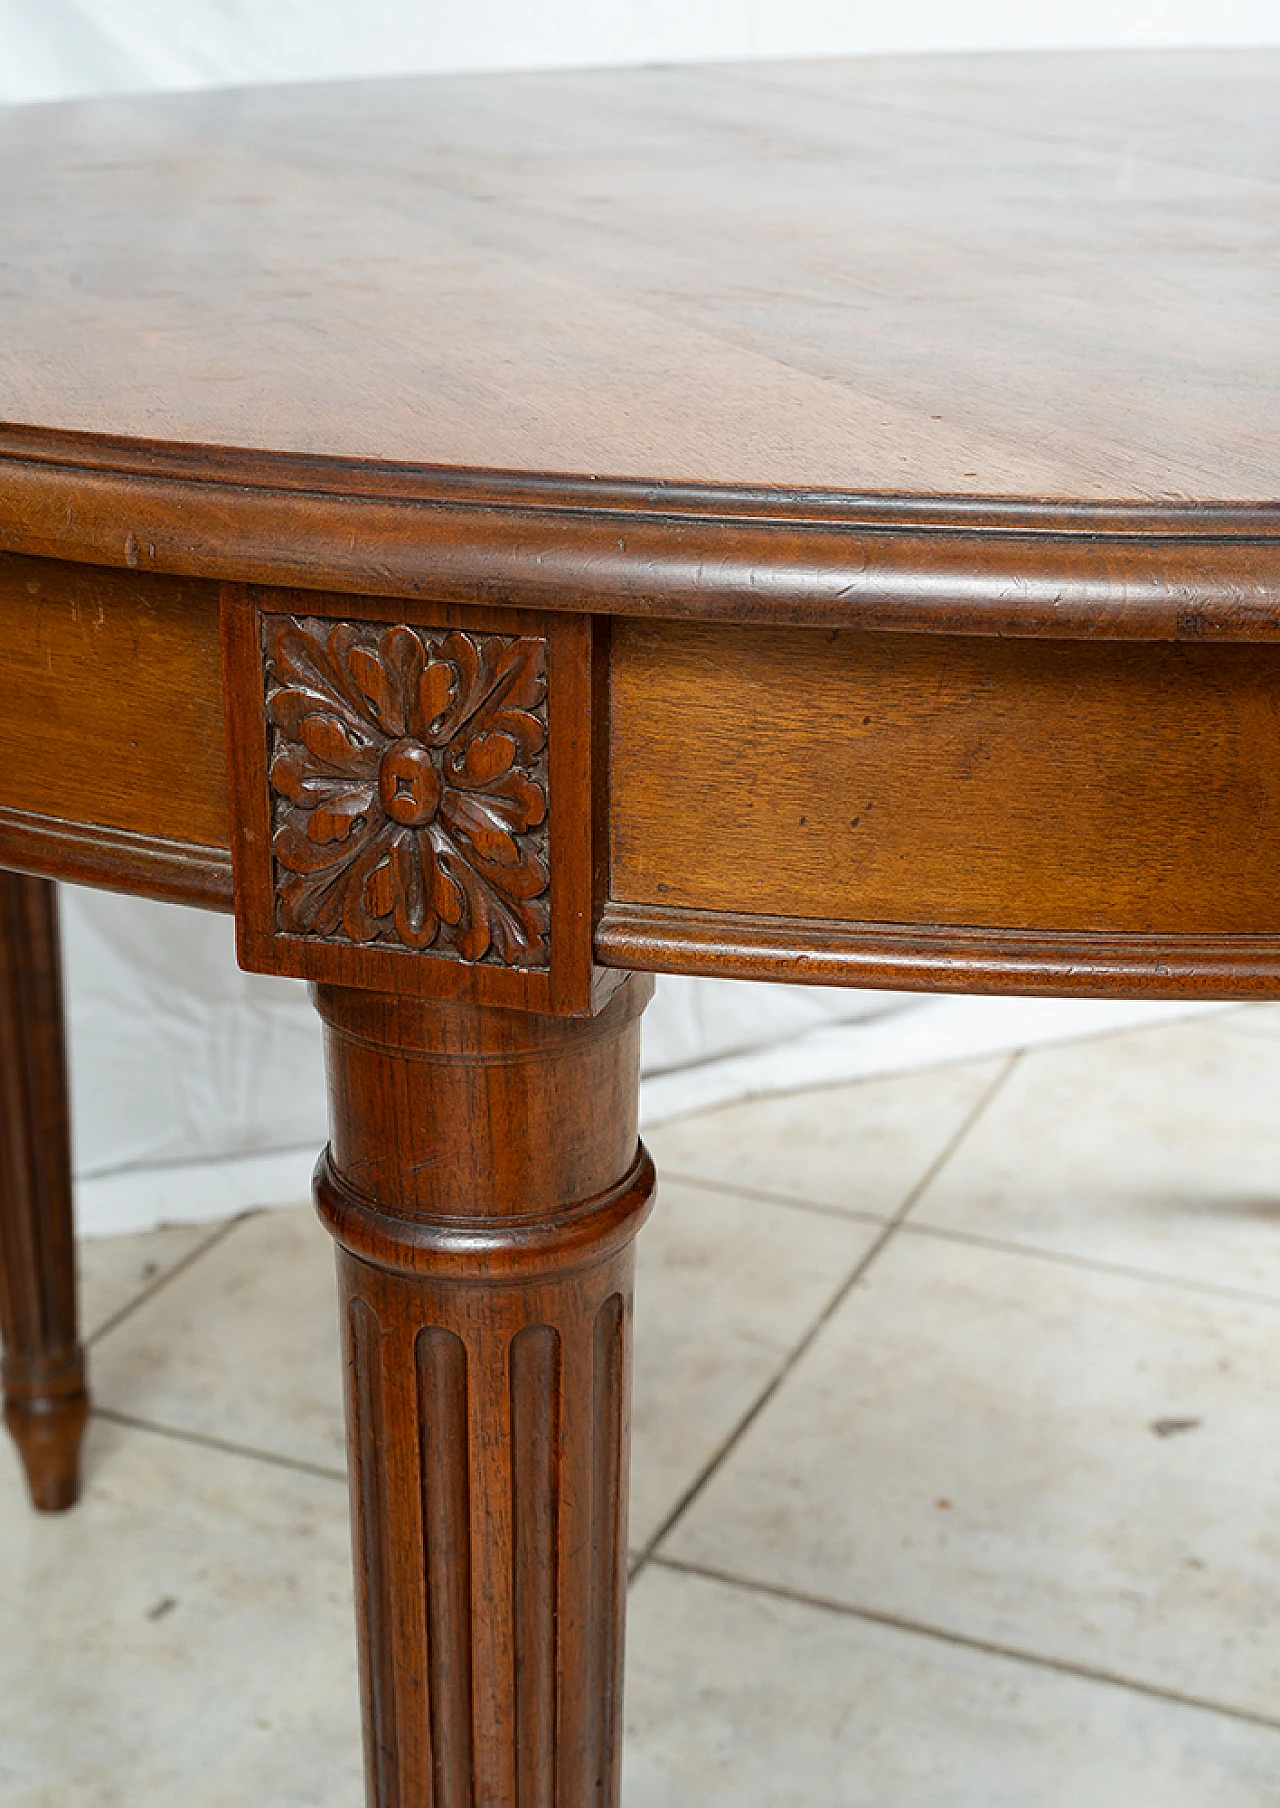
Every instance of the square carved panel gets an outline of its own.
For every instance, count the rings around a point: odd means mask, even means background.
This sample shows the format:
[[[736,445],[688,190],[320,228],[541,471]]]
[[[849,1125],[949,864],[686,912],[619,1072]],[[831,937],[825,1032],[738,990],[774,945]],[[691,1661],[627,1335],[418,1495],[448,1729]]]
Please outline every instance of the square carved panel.
[[[364,944],[383,944],[513,967],[545,967],[549,956],[548,778],[545,638],[264,614],[261,621],[269,752],[276,926],[287,934]]]
[[[222,606],[238,949],[245,968],[319,981],[573,1014],[595,1009],[605,981],[593,964],[596,796],[603,643],[589,618],[512,609],[225,585]]]

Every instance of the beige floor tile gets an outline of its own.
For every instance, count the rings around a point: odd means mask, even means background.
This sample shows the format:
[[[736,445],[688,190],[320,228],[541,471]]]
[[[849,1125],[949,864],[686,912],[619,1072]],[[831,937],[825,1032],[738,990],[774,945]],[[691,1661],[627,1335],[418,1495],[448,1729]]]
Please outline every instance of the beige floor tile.
[[[309,1208],[261,1212],[237,1225],[228,1236],[102,1339],[93,1352],[93,1389],[97,1404],[148,1421],[340,1470],[344,1462],[340,1355],[332,1241]]]
[[[663,1548],[679,1558],[1049,1657],[1089,1665],[1248,1711],[1272,1715],[1280,1696],[1280,1442],[1275,1438],[1280,1312],[1175,1288],[947,1242],[901,1236],[883,1253]]]
[[[645,1136],[659,1170],[883,1218],[891,1216],[992,1085],[1005,1064],[998,1058],[790,1095],[750,1100],[646,1131]]]
[[[24,1505],[16,1463],[6,1455],[0,1467],[0,1808],[300,1808],[350,1808],[362,1799],[345,1488],[339,1483],[99,1422],[92,1426],[87,1451],[88,1494],[77,1510],[61,1517],[37,1517]]]
[[[82,1335],[87,1341],[111,1319],[172,1270],[222,1234],[222,1227],[206,1225],[164,1226],[156,1230],[127,1236],[79,1239],[77,1245]]]
[[[669,1183],[640,1242],[632,1538],[638,1546],[647,1540],[876,1234],[873,1227]],[[331,1243],[308,1209],[254,1216],[103,1340],[93,1354],[93,1385],[98,1403],[140,1419],[339,1469],[345,1462]]]
[[[634,1549],[644,1545],[756,1397],[878,1233],[874,1226],[666,1181],[638,1246],[633,1481],[630,1536]]]
[[[1226,1032],[1217,1018],[1036,1051],[1025,1055],[975,1127],[914,1208],[911,1222],[951,1228],[1193,1280],[1280,1293],[1280,1048],[1272,1038]]]
[[[654,1569],[641,1576],[632,1598],[623,1808],[972,1808],[1271,1808],[1280,1796],[1280,1733],[1129,1692],[697,1578]]]
[[[1267,1003],[1248,1006],[1225,1015],[1219,1021],[1221,1027],[1241,1032],[1266,1035],[1275,1038],[1280,1036],[1280,1003]]]

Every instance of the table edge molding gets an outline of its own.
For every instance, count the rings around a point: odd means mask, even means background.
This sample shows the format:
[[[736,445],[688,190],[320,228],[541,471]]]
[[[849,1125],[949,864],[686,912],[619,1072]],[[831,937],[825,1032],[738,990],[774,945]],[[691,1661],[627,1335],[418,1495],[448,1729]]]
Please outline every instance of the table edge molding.
[[[175,575],[390,596],[593,613],[931,633],[1148,640],[1280,641],[1280,502],[1167,503],[855,494],[472,470],[126,440],[0,425],[0,550]]]
[[[233,909],[232,865],[229,850],[158,838],[116,828],[81,823],[0,807],[0,868],[98,888],[140,894],[153,899],[229,912]]]
[[[996,927],[860,923],[757,916],[610,901],[604,907],[595,932],[595,955],[600,965],[659,972],[874,989],[1102,996],[1117,998],[1273,998],[1280,983],[1280,935],[1173,935],[1027,930]]]

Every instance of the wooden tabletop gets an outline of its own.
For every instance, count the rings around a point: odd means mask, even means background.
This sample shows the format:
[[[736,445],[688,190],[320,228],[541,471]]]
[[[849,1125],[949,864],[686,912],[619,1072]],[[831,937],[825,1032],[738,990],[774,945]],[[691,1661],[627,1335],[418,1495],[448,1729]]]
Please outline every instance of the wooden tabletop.
[[[364,82],[11,108],[0,113],[0,419],[45,429],[447,466],[860,492],[1170,501],[1273,500],[1279,495],[1280,54],[1253,51],[889,59]]]
[[[404,986],[473,985],[467,964],[381,947],[351,953],[277,917],[263,647],[290,620],[323,664],[330,641],[380,670],[382,633],[413,667],[412,631],[525,638],[531,698],[546,679],[548,771],[527,811],[520,884],[558,867],[550,945],[481,984],[530,1009],[584,1007],[593,964],[865,983],[1275,993],[1280,661],[1280,54],[1201,53],[881,60],[362,82],[15,109],[0,115],[0,725],[0,864],[226,905],[234,841],[242,959],[265,970],[381,987],[383,954]],[[433,808],[423,747],[386,779]],[[307,821],[308,848],[343,841],[321,810]]]

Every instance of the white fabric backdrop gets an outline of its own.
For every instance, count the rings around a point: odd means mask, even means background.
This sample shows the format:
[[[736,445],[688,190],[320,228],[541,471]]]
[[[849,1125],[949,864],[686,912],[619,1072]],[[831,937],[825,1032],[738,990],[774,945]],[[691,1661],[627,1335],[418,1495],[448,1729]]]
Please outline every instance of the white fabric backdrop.
[[[343,0],[0,0],[0,100],[53,99],[72,94],[446,70],[556,67],[670,61],[977,49],[1280,44],[1280,9],[1274,0],[895,0],[638,0]]]
[[[902,0],[891,10],[876,0],[542,0],[470,0],[466,7],[434,0],[142,0],[0,0],[0,102],[21,103],[100,93],[421,71],[959,49],[1280,43],[1280,5],[1268,0],[970,0]],[[166,1220],[202,1218],[301,1197],[324,1129],[319,1033],[301,985],[239,974],[228,920],[64,887],[63,912],[71,1035],[80,1228],[88,1233],[127,1230]],[[883,1072],[1176,1014],[1190,1007],[1039,1000],[940,999],[666,979],[646,1019],[644,1111],[648,1121],[757,1092]]]
[[[161,1222],[208,1218],[305,1196],[314,1157],[326,1134],[318,1025],[301,983],[242,974],[235,966],[230,919],[64,887],[62,893],[74,1091],[79,1226],[89,1234],[125,1231]],[[1205,1007],[1053,1000],[941,998],[704,980],[664,979],[646,1017],[642,1113],[647,1123],[736,1097],[907,1068],[1060,1037],[1087,1034]]]

